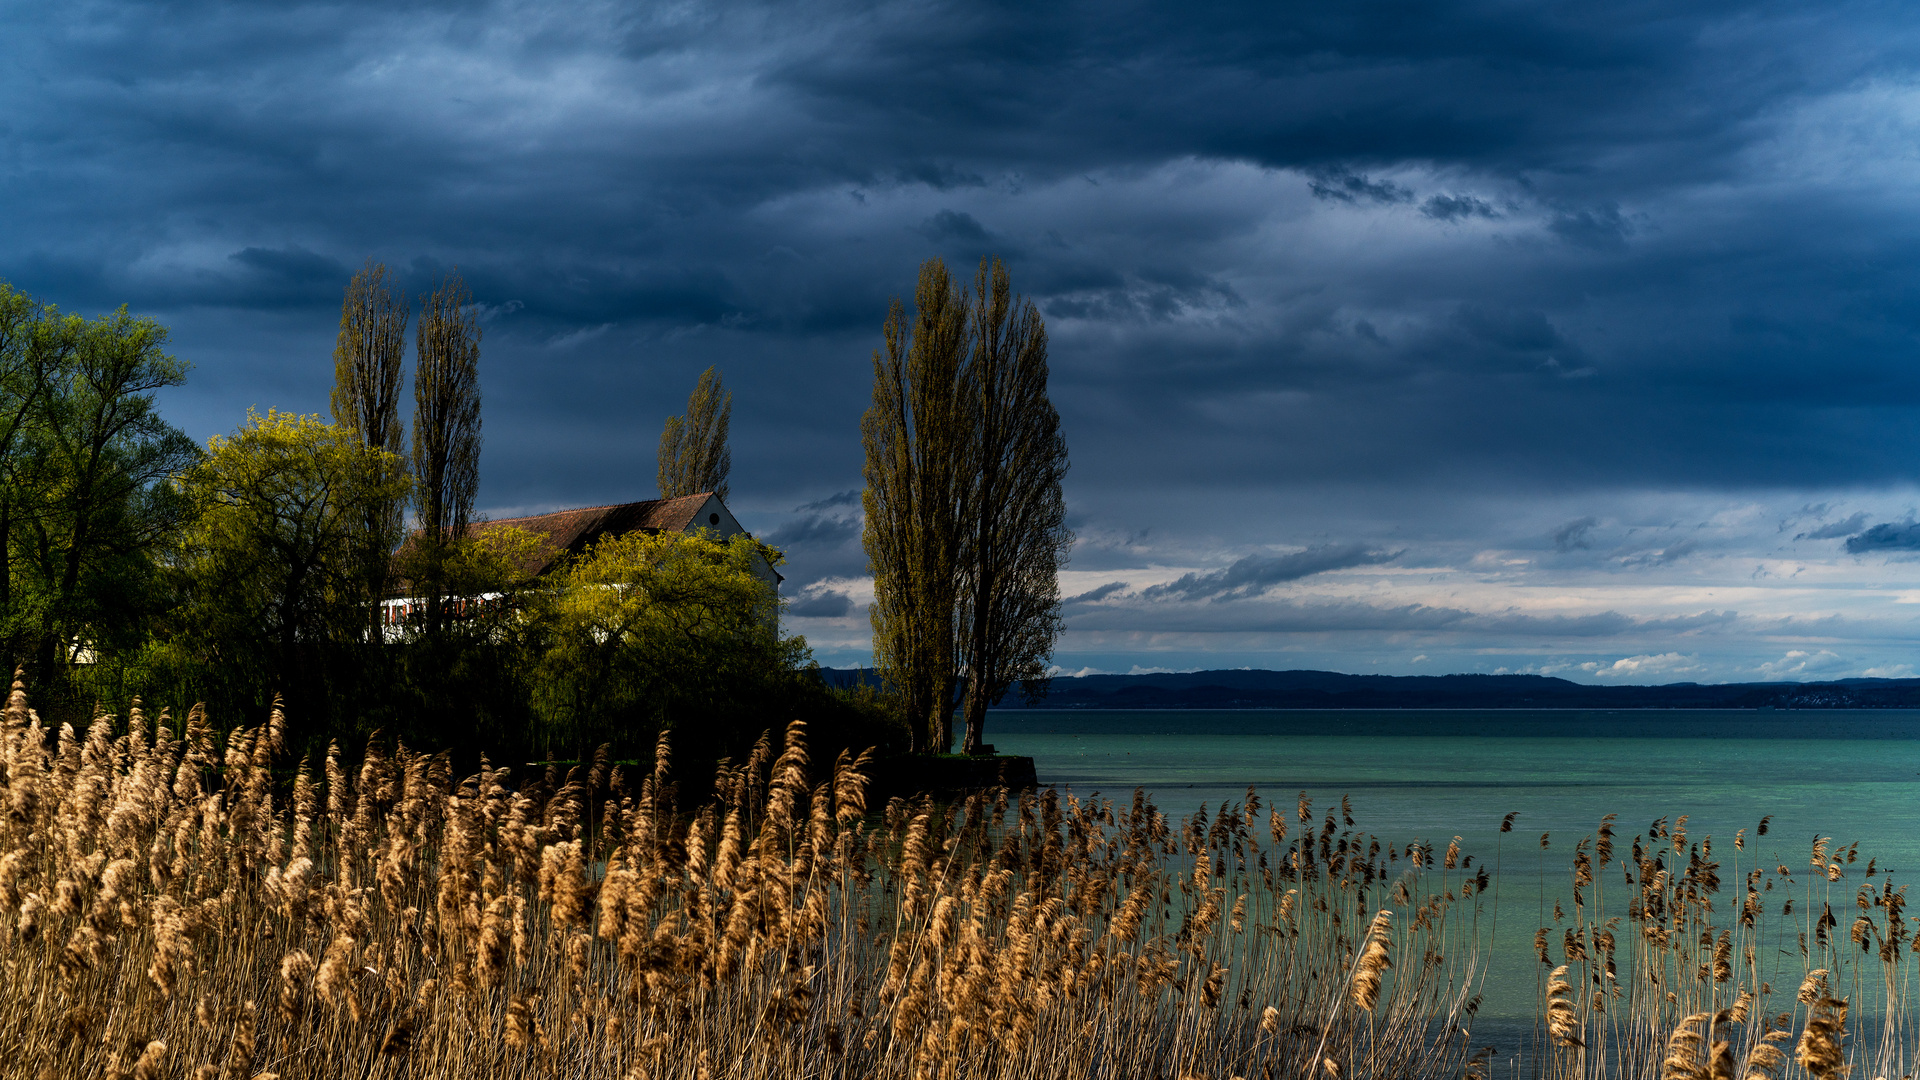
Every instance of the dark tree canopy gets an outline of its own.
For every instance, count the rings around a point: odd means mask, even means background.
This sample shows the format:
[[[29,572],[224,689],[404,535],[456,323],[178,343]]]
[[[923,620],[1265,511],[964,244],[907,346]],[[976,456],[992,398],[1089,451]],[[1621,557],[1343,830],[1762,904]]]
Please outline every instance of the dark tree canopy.
[[[985,711],[1019,681],[1031,688],[1043,685],[1052,648],[1060,632],[1058,570],[1065,563],[1073,538],[1066,526],[1062,482],[1069,460],[1057,413],[1048,396],[1047,338],[1043,320],[1030,300],[1012,295],[1004,264],[997,259],[980,263],[972,296],[971,417],[976,448],[961,561],[962,664],[967,680],[963,752],[975,753],[982,744]]]
[[[188,516],[188,508],[168,481],[199,458],[198,446],[158,415],[155,392],[182,383],[189,365],[164,352],[168,332],[151,319],[133,317],[124,309],[91,321],[34,304],[0,284],[0,437],[0,530],[6,554],[0,589],[9,648],[17,659],[31,659],[41,678],[59,686],[73,662],[144,638],[147,619],[162,605],[155,557]]]
[[[354,430],[364,446],[402,458],[405,449],[400,409],[406,327],[411,314],[404,294],[395,287],[385,266],[370,259],[346,287],[335,353],[335,381],[330,402],[333,420]],[[361,508],[355,547],[362,552],[361,578],[364,591],[376,598],[385,593],[390,575],[391,554],[402,536],[405,495],[397,491],[391,499],[368,502]],[[379,641],[378,605],[369,609],[368,640]]]
[[[970,428],[971,396],[967,388],[968,295],[937,258],[922,265],[915,297],[915,313],[910,335],[903,307],[895,300],[884,328],[884,347],[874,353],[874,399],[862,422],[865,449],[864,540],[874,578],[875,598],[870,610],[876,664],[883,678],[902,697],[916,752],[938,752],[950,747],[952,703],[957,682],[957,578],[973,446]]]
[[[922,265],[910,335],[902,306],[896,300],[884,328],[884,346],[876,352],[873,402],[862,424],[866,452],[865,543],[876,586],[871,613],[876,664],[884,680],[902,697],[918,752],[950,749],[956,688],[966,682],[965,750],[979,749],[986,710],[1016,682],[1041,685],[1060,625],[1057,574],[1070,546],[1060,485],[1068,460],[1057,413],[1047,395],[1046,330],[1032,303],[1013,297],[1005,268],[996,260],[982,262],[971,290],[954,280],[938,258]]]
[[[415,408],[413,423],[413,466],[420,537],[418,586],[427,604],[427,632],[437,635],[444,621],[444,565],[449,547],[466,534],[477,490],[481,435],[480,393],[477,372],[481,335],[470,292],[456,270],[425,300],[416,331]]]

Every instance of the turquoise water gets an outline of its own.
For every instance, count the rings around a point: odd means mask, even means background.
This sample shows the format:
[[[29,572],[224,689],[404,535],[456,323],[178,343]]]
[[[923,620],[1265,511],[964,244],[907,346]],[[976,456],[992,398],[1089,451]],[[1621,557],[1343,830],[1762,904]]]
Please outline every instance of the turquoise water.
[[[1321,811],[1350,795],[1357,827],[1397,846],[1423,839],[1442,847],[1457,834],[1478,864],[1499,865],[1502,929],[1487,986],[1488,1016],[1531,1016],[1537,971],[1529,941],[1541,909],[1567,894],[1573,844],[1609,813],[1618,815],[1619,848],[1658,818],[1688,815],[1687,831],[1694,841],[1712,835],[1728,905],[1737,904],[1738,871],[1784,864],[1801,872],[1816,834],[1860,847],[1848,890],[1862,882],[1868,859],[1900,881],[1920,866],[1920,711],[1095,711],[1001,710],[989,715],[987,736],[999,752],[1033,756],[1040,780],[1084,797],[1098,793],[1121,802],[1142,786],[1169,817],[1186,816],[1203,803],[1243,802],[1250,784],[1288,813],[1303,790]],[[1498,833],[1507,813],[1518,813],[1512,834]],[[1732,840],[1744,828],[1748,847],[1737,853]],[[1771,815],[1768,836],[1756,837],[1757,823]]]
[[[1143,786],[1170,815],[1190,812],[1200,804],[1243,799],[1249,784],[1288,804],[1302,790],[1321,803],[1349,794],[1371,830],[1398,839],[1493,836],[1503,815],[1517,811],[1516,834],[1592,830],[1601,814],[1617,813],[1629,832],[1663,815],[1691,814],[1690,832],[1725,838],[1771,814],[1770,843],[1811,841],[1814,832],[1862,841],[1886,865],[1913,867],[1920,842],[1912,827],[1920,801],[1920,711],[1830,712],[1535,712],[1139,711],[1083,712],[1004,710],[991,713],[988,737],[1000,752],[1034,756],[1042,783],[1124,798]]]

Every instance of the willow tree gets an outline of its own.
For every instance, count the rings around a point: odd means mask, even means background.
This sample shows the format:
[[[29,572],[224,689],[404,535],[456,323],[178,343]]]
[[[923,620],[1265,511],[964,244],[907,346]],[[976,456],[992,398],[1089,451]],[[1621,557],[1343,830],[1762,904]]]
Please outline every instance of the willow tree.
[[[162,599],[155,560],[191,514],[171,480],[200,458],[196,443],[159,416],[157,392],[181,384],[190,365],[165,352],[168,330],[150,319],[130,316],[125,308],[90,321],[46,307],[19,326],[19,301],[11,301],[27,370],[14,367],[9,376],[26,379],[32,395],[23,401],[19,382],[8,393],[14,435],[5,465],[7,551],[5,628],[15,647],[28,647],[37,673],[59,686],[84,649],[99,655],[140,644]]]
[[[728,440],[732,394],[724,390],[716,367],[709,367],[700,377],[689,399],[685,416],[670,416],[666,421],[658,453],[657,480],[661,497],[670,498],[712,491],[724,501],[728,491],[727,477],[731,467]]]
[[[865,451],[864,542],[874,579],[874,600],[870,608],[875,659],[882,678],[903,698],[914,752],[942,752],[951,746],[954,690],[957,684],[957,577],[969,500],[972,446],[968,376],[969,303],[965,289],[951,278],[943,262],[933,258],[921,266],[910,335],[902,305],[894,300],[884,327],[884,344],[874,355],[875,380],[872,403],[862,422]]]
[[[471,294],[456,270],[426,299],[417,325],[412,453],[419,527],[414,584],[425,600],[427,633],[437,637],[445,618],[445,570],[449,547],[465,536],[477,490],[481,434],[480,398],[477,371],[481,333],[472,305]]]
[[[1018,681],[1034,686],[1043,680],[1061,624],[1057,576],[1074,538],[1066,527],[1062,482],[1069,460],[1057,413],[1048,396],[1047,338],[1043,320],[1030,300],[1013,297],[1004,264],[995,259],[980,263],[971,300],[971,369],[964,383],[971,394],[972,472],[965,532],[959,561],[961,657],[966,679],[963,753],[978,752],[986,713]]]
[[[395,287],[386,267],[370,258],[346,287],[334,357],[335,379],[331,400],[333,422],[353,430],[363,446],[391,456],[369,460],[389,461],[404,473],[404,451],[400,401],[406,326],[411,315],[404,294]],[[387,499],[369,501],[358,508],[360,519],[352,524],[349,540],[365,594],[372,598],[366,630],[371,641],[381,640],[381,599],[385,594],[390,577],[391,553],[400,541],[403,525],[404,485],[397,485]]]
[[[219,668],[203,676],[244,707],[259,708],[274,691],[284,691],[303,717],[324,716],[325,687],[342,672],[332,650],[363,638],[366,601],[362,544],[366,522],[381,509],[403,501],[409,483],[396,453],[367,443],[356,427],[320,418],[271,411],[264,417],[252,412],[235,434],[211,438],[206,457],[177,481],[196,514],[181,534],[174,559],[175,590],[180,606],[164,644],[177,655]]]

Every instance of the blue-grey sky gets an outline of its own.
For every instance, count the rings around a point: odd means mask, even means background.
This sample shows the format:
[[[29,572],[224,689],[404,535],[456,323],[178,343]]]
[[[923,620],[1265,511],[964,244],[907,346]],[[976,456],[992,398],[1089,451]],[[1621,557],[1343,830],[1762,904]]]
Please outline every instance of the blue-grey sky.
[[[858,425],[886,304],[933,254],[963,265],[997,253],[1046,315],[1054,388],[1075,462],[1066,489],[1076,532],[1061,668],[1317,667],[1361,672],[1540,671],[1600,682],[1913,675],[1920,638],[1920,365],[1920,15],[1889,3],[839,4],[4,2],[0,24],[0,279],[75,311],[129,307],[165,321],[194,374],[166,411],[197,438],[232,429],[250,407],[324,411],[341,289],[367,256],[387,261],[415,294],[458,265],[485,319],[483,509],[497,515],[650,496],[659,426],[711,363],[735,390],[733,502],[743,521],[789,549],[793,623],[829,665],[867,658]]]

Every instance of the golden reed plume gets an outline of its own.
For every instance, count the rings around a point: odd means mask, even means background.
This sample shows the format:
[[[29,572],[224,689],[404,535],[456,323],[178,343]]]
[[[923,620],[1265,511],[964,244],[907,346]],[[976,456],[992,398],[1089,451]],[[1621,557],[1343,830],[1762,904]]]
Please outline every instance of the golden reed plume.
[[[1297,832],[1256,796],[1173,822],[1138,792],[1129,804],[993,790],[946,805],[922,799],[867,806],[868,752],[815,764],[800,723],[718,771],[712,803],[689,810],[675,804],[667,741],[637,777],[598,754],[589,766],[520,778],[490,764],[457,778],[448,757],[371,744],[355,766],[334,746],[317,762],[280,761],[286,718],[277,706],[265,727],[218,733],[207,714],[99,716],[84,730],[43,727],[17,677],[0,722],[0,1075],[39,1078],[571,1077],[618,1080],[821,1077],[1128,1078],[1145,1076],[1454,1078],[1469,1068],[1465,1025],[1476,1005],[1473,931],[1456,913],[1479,886],[1459,845],[1394,847],[1353,828],[1349,804],[1316,823],[1304,798]]]

